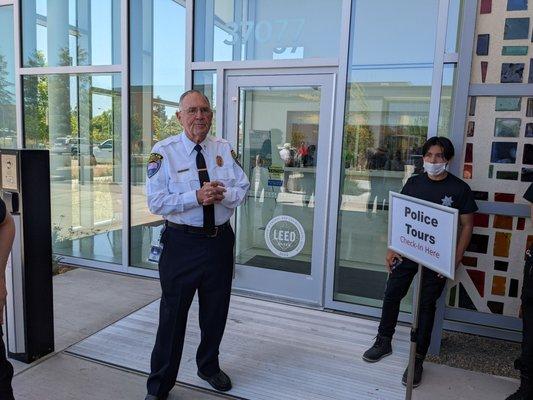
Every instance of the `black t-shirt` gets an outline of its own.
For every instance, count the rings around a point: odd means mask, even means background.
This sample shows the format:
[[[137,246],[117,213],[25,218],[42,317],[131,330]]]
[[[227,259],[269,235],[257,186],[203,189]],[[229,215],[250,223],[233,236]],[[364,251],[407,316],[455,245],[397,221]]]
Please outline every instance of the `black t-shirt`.
[[[533,203],[533,182],[526,191],[523,197],[530,202]]]
[[[0,223],[1,223],[5,220],[6,214],[6,206],[3,200],[0,197]]]
[[[460,214],[469,214],[477,211],[478,209],[469,185],[449,172],[444,179],[439,181],[431,180],[425,173],[414,176],[410,177],[404,186],[401,192],[403,194],[434,203],[454,208],[458,210]]]

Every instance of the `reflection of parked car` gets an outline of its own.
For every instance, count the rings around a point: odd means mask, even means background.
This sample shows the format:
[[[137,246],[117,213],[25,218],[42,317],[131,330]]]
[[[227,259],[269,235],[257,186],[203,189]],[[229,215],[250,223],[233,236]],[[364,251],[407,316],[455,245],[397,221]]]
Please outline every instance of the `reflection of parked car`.
[[[84,154],[89,154],[91,144],[88,139],[84,138],[74,137],[56,137],[51,148],[51,153],[65,154],[69,154],[76,157],[79,153]]]
[[[97,163],[113,163],[113,139],[108,139],[98,145],[93,147],[93,153],[95,157]]]

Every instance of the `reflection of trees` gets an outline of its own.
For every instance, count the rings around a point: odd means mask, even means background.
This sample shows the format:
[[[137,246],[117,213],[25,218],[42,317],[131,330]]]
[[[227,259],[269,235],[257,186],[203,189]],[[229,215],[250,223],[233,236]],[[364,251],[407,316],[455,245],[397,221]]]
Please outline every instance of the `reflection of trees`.
[[[0,53],[0,133],[15,135],[16,127],[15,107],[14,105],[15,101],[13,93],[10,87],[14,85],[8,80],[8,67],[7,62],[4,56]]]
[[[48,105],[48,83],[46,77],[32,76],[24,76],[24,133],[26,146],[35,148],[41,146],[47,147],[48,143],[47,111]],[[41,51],[37,51],[28,61],[28,66],[33,67],[43,67],[45,63],[44,55]]]
[[[357,119],[356,123],[351,123],[349,110],[347,110],[347,119],[344,130],[344,139],[343,152],[345,165],[347,168],[356,166],[363,167],[366,163],[366,154],[369,148],[374,147],[374,140],[372,132],[369,126],[369,113],[364,92],[360,84],[351,83],[348,88],[349,101],[357,105],[360,110],[357,113]]]

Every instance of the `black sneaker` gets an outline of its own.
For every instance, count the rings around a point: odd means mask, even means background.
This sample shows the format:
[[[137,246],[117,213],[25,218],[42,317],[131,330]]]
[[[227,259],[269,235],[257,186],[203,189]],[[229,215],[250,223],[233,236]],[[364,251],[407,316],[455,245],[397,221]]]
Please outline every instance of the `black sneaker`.
[[[420,386],[422,377],[423,369],[423,363],[424,359],[422,358],[416,357],[415,360],[414,373],[413,384],[413,388]],[[409,367],[407,367],[404,372],[402,379],[402,384],[407,387],[408,368]]]
[[[228,391],[232,389],[232,384],[230,379],[228,375],[221,370],[219,372],[211,376],[207,376],[198,371],[197,374],[200,378],[206,381],[215,389],[219,391],[224,391],[222,392]]]
[[[391,338],[386,337],[378,335],[375,342],[373,346],[364,353],[362,357],[364,361],[370,362],[372,363],[376,362],[389,355],[392,354]]]

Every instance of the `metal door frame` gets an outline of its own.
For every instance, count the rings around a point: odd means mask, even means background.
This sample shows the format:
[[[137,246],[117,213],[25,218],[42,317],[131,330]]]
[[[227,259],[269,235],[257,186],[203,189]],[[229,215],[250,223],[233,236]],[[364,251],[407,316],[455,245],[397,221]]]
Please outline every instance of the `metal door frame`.
[[[313,227],[313,239],[311,257],[311,276],[241,265],[237,264],[235,268],[236,278],[234,285],[236,291],[269,297],[321,307],[324,303],[324,290],[326,267],[326,258],[329,191],[325,190],[315,191],[315,205]],[[333,138],[333,123],[336,75],[334,71],[319,73],[314,71],[304,74],[293,73],[277,74],[272,71],[264,71],[251,75],[227,75],[225,83],[225,126],[224,137],[229,140],[233,147],[237,147],[239,114],[239,95],[241,87],[282,87],[321,86],[319,133],[317,147],[316,188],[329,188],[332,146]]]

